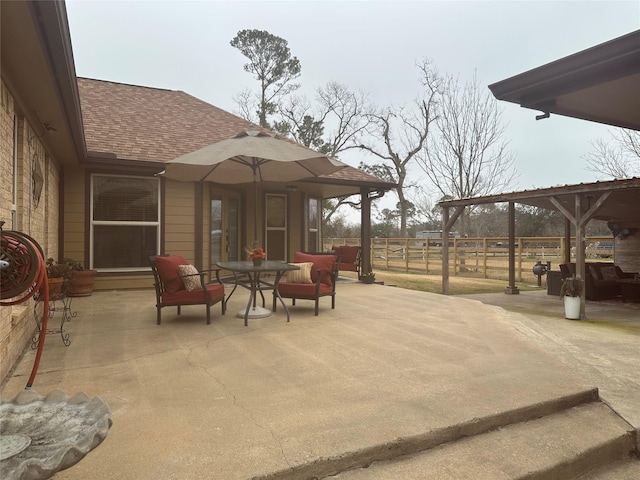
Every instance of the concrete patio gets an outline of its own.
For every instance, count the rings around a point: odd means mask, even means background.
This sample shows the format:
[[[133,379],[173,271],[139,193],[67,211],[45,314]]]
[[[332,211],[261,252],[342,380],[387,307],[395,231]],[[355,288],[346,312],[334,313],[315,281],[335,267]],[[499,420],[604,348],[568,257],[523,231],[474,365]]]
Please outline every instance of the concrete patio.
[[[273,317],[251,321],[247,328],[235,313],[246,305],[247,292],[236,292],[224,317],[215,305],[211,325],[205,325],[203,307],[186,307],[179,318],[172,309],[164,309],[162,326],[156,326],[153,290],[100,292],[72,301],[78,314],[68,326],[72,344],[64,348],[59,336],[49,335],[33,389],[44,395],[54,389],[100,397],[111,407],[114,423],[105,441],[77,465],[56,475],[55,479],[194,479],[305,478],[364,464],[393,448],[401,450],[404,441],[437,437],[459,426],[568,398],[598,387],[602,398],[636,429],[640,426],[640,310],[637,305],[611,305],[607,318],[591,313],[588,321],[564,321],[561,301],[542,292],[524,292],[516,297],[502,294],[450,297],[376,285],[347,282],[339,284],[335,310],[330,310],[330,300],[321,301],[319,317],[313,317],[313,302],[297,301],[288,324],[281,307]],[[11,398],[24,388],[36,355],[30,349],[2,387],[2,398]]]

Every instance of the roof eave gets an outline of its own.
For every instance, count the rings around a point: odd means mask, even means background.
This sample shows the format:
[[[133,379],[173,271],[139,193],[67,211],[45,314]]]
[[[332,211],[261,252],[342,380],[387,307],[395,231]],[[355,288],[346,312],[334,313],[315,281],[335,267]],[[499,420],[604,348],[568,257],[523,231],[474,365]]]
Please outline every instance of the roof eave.
[[[557,105],[557,100],[560,96],[640,73],[640,29],[628,34],[536,68],[490,85],[489,89],[497,99],[518,104],[523,107],[550,113],[555,113],[617,126],[637,129],[637,123],[574,111]]]

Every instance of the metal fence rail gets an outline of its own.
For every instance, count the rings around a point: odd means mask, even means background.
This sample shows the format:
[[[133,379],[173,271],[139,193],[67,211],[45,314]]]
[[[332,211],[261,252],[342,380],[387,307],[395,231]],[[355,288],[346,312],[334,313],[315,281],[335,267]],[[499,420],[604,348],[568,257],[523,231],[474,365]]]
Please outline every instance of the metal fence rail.
[[[371,265],[374,270],[391,270],[439,275],[442,273],[442,239],[404,238],[373,238],[371,242]],[[496,279],[508,279],[508,237],[491,237],[489,238],[453,238],[449,239],[450,275],[460,275]],[[551,262],[551,270],[558,270],[564,248],[564,237],[517,237],[515,241],[516,281],[538,281],[532,270],[537,261],[544,263]],[[602,261],[613,261],[614,247],[611,237],[587,237],[586,242],[586,258]],[[323,249],[330,250],[333,245],[360,245],[360,238],[329,238],[324,240]],[[575,257],[575,238],[571,238],[571,256]]]

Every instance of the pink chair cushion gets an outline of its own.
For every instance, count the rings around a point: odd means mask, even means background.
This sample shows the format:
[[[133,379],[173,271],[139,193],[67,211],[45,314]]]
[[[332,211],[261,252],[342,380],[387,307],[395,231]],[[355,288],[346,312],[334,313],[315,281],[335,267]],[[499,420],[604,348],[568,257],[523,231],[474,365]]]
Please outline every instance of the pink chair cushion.
[[[187,291],[183,289],[173,293],[165,292],[162,296],[162,303],[167,304],[173,304],[177,305],[181,304],[198,303],[203,303],[205,300],[204,290],[200,289],[191,291]],[[206,285],[212,302],[224,296],[224,285],[217,283],[216,283]]]
[[[188,265],[188,262],[180,255],[171,255],[169,256],[159,256],[155,257],[155,265],[159,275],[164,285],[165,291],[168,293],[175,293],[186,288],[185,287],[183,282],[179,275],[178,268],[179,265]]]
[[[329,272],[331,272],[336,262],[336,257],[333,255],[317,255],[307,254],[300,252],[295,252],[294,263],[310,262],[314,264],[311,269],[311,278],[314,283],[317,281],[318,275],[318,270],[326,270],[322,274],[321,283],[331,286],[333,285],[331,276]]]

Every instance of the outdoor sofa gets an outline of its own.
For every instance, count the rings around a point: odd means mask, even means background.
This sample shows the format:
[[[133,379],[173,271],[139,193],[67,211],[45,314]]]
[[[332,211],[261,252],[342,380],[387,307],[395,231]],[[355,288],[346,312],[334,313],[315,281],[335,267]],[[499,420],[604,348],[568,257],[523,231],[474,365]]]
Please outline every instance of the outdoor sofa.
[[[621,295],[621,289],[619,280],[626,279],[633,279],[635,274],[628,272],[623,272],[621,268],[613,263],[601,262],[587,262],[585,265],[585,298],[588,300],[604,300],[614,298]],[[563,279],[575,275],[575,263],[560,264],[561,275]]]

